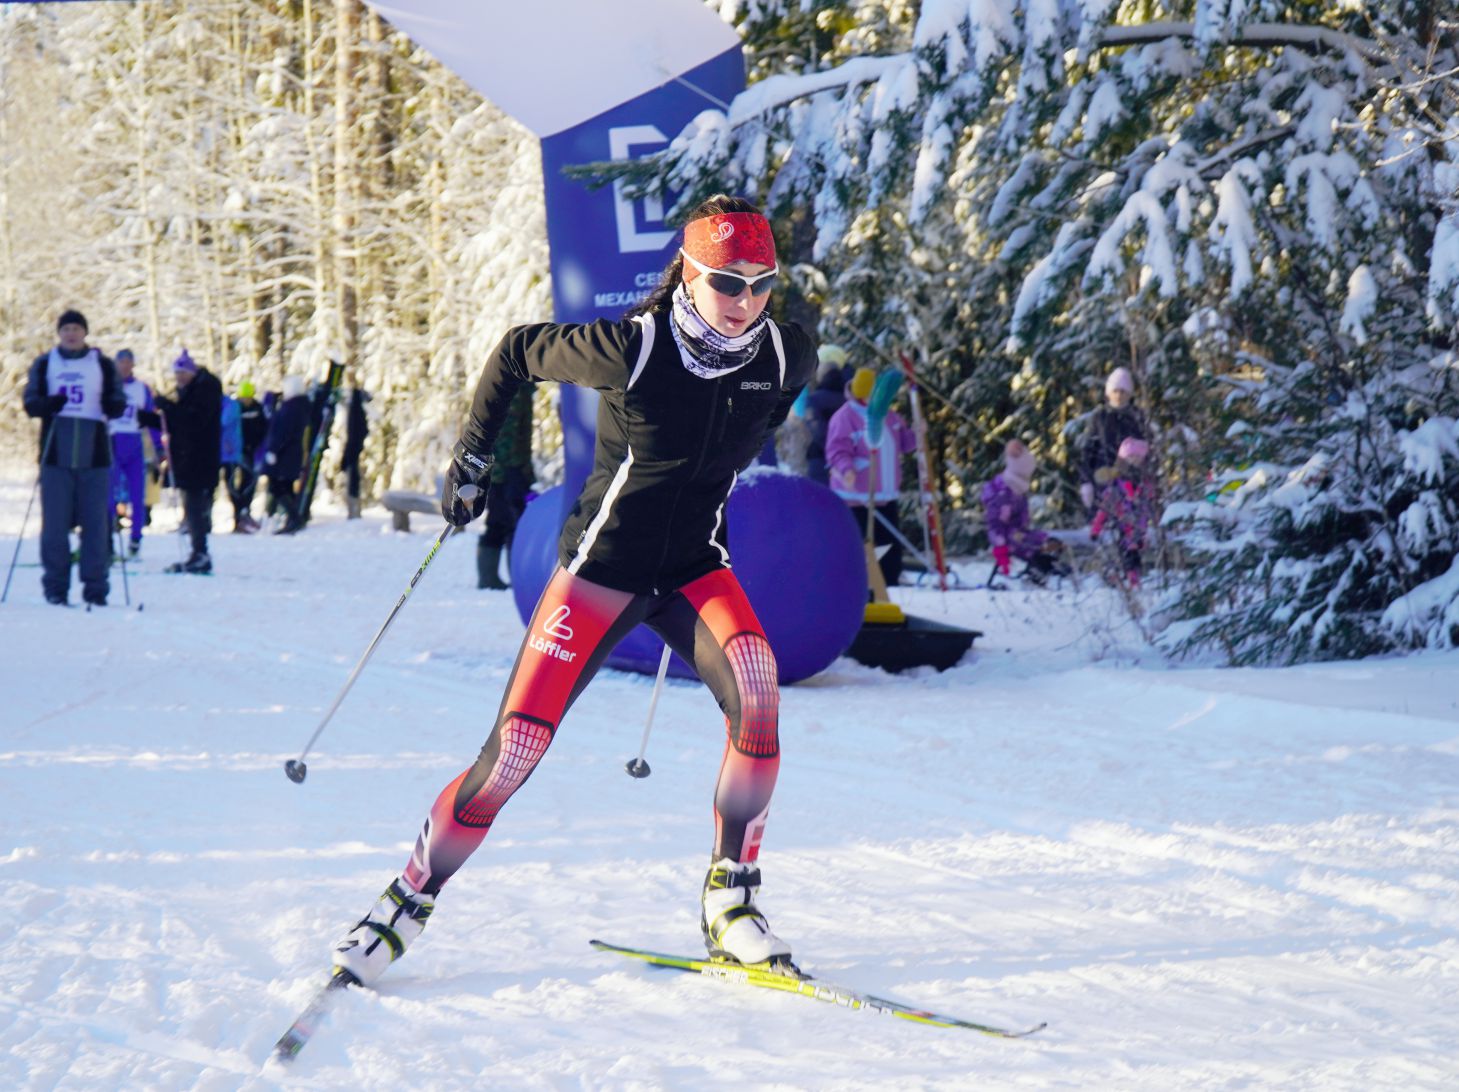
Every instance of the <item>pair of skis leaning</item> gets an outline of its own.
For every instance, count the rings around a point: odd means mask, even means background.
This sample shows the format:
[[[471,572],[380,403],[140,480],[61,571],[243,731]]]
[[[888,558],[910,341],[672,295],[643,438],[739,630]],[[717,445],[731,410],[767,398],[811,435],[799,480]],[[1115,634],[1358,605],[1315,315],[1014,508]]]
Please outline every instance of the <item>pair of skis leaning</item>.
[[[828,1002],[847,1009],[889,1015],[922,1024],[939,1027],[967,1029],[998,1038],[1022,1038],[1045,1028],[1045,1022],[1023,1030],[1008,1029],[944,1015],[834,984],[803,973],[792,966],[746,965],[726,960],[671,955],[594,940],[589,943],[598,950],[637,960],[656,966],[675,969],[738,984],[777,991]],[[334,1000],[345,987],[360,984],[350,973],[339,968],[276,1044],[273,1057],[285,1064],[296,1058],[325,1018]]]

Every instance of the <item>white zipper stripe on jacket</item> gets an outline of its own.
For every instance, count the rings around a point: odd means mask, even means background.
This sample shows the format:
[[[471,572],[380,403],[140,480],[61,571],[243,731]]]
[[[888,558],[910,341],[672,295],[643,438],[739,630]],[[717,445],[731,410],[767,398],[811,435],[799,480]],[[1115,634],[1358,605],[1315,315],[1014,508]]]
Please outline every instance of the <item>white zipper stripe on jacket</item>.
[[[629,379],[626,389],[631,389],[639,378],[645,367],[653,349],[656,331],[656,324],[652,314],[637,315],[631,320],[640,325],[642,332],[642,343],[638,359]]]
[[[717,534],[723,523],[724,509],[728,498],[738,480],[738,472],[732,476],[731,488],[726,494],[726,499],[717,507],[715,522],[709,537],[709,541],[720,553],[721,561],[727,568],[731,566],[729,553],[717,540]]]
[[[567,567],[569,573],[575,575],[586,560],[602,527],[610,516],[614,502],[628,480],[629,471],[634,461],[632,449],[629,448],[625,457],[603,497],[596,515],[587,528],[574,557]]]
[[[771,320],[768,327],[769,334],[779,363],[779,381],[780,389],[784,388],[786,368],[786,357],[780,332],[775,322]]]

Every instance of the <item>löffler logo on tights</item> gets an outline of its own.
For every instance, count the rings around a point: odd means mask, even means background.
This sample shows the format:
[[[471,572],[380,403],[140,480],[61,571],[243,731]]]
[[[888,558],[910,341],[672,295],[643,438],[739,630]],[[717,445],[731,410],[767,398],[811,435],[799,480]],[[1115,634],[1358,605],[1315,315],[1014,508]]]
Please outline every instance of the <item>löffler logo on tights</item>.
[[[569,663],[576,658],[577,653],[567,649],[562,642],[571,641],[575,631],[565,623],[570,614],[570,608],[564,604],[553,610],[543,622],[541,628],[546,637],[534,633],[529,636],[528,642],[531,647],[544,654]]]

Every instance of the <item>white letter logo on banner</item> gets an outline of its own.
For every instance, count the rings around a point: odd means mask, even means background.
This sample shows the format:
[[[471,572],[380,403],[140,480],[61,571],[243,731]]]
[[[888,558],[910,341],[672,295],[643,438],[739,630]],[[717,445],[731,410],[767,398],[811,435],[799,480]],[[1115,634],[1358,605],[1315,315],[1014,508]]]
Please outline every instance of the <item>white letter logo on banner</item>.
[[[636,225],[635,203],[623,194],[623,180],[615,180],[613,187],[614,204],[619,248],[620,253],[651,252],[662,250],[674,239],[674,231],[639,231]],[[654,124],[611,128],[609,132],[610,154],[613,161],[632,159],[631,148],[647,144],[668,144],[668,139]],[[665,217],[662,196],[654,194],[639,199],[644,221],[662,223]]]

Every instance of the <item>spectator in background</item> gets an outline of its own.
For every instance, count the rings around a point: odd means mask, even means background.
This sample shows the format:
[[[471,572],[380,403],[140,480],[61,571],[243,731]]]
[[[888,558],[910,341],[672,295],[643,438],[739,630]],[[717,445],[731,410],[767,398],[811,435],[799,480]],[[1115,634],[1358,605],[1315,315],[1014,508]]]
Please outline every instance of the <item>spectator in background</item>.
[[[276,534],[293,534],[302,528],[302,523],[296,486],[304,470],[305,446],[309,430],[310,402],[304,391],[304,381],[298,376],[286,376],[283,381],[282,397],[270,420],[265,445],[265,473],[268,478],[269,514],[281,508],[285,517],[283,525],[275,529]]]
[[[236,472],[243,458],[243,442],[241,418],[241,408],[235,399],[220,391],[220,462],[224,486],[232,503],[232,483]],[[235,505],[233,533],[246,534],[250,529],[239,520],[237,509]]]
[[[110,469],[113,454],[106,421],[120,417],[128,408],[114,361],[88,345],[89,324],[79,311],[67,310],[57,318],[58,345],[33,360],[22,397],[26,414],[41,420],[40,459],[42,587],[47,603],[67,606],[71,571],[70,530],[80,526],[80,575],[85,603],[105,607],[109,590],[111,543]]]
[[[182,495],[184,512],[191,543],[191,553],[185,561],[169,566],[167,571],[206,574],[213,572],[208,547],[208,536],[212,528],[212,509],[220,473],[222,434],[222,389],[220,381],[208,370],[197,365],[184,349],[174,362],[173,371],[177,386],[174,398],[157,396],[155,400],[159,415],[165,417],[173,480]]]
[[[369,428],[365,406],[373,397],[356,384],[348,393],[346,403],[345,439],[341,462],[341,468],[346,476],[347,519],[357,519],[361,517],[361,501],[360,494],[361,480],[359,462]]]
[[[848,355],[840,345],[826,344],[818,348],[818,367],[814,384],[805,397],[805,420],[809,433],[809,439],[806,449],[806,476],[823,484],[829,484],[826,445],[830,420],[846,401],[846,386],[850,379],[846,369]]]
[[[1149,527],[1153,519],[1156,505],[1153,480],[1146,470],[1149,447],[1144,439],[1129,437],[1120,443],[1114,466],[1101,468],[1098,474],[1099,494],[1097,510],[1091,525],[1091,534],[1097,538],[1110,526],[1113,530],[1125,581],[1132,588],[1139,586],[1143,572],[1143,554]]]
[[[256,397],[256,388],[252,381],[244,380],[238,387],[236,400],[241,438],[241,456],[231,473],[225,477],[225,483],[234,512],[235,532],[254,533],[260,529],[260,523],[252,517],[250,509],[254,495],[268,427],[268,420],[263,406]]]
[[[1087,422],[1081,444],[1079,461],[1080,483],[1080,496],[1088,515],[1092,516],[1096,509],[1096,496],[1098,492],[1097,473],[1101,468],[1113,468],[1121,443],[1127,438],[1148,439],[1148,429],[1143,413],[1133,404],[1134,382],[1130,370],[1118,366],[1107,377],[1105,388],[1106,403],[1094,411]]]
[[[518,522],[527,502],[528,493],[534,481],[532,454],[534,384],[524,383],[517,390],[509,403],[504,423],[493,445],[494,460],[491,468],[484,528],[479,540],[477,553],[478,589],[503,590],[510,586],[500,578],[500,561],[503,550],[509,548]]]
[[[134,375],[135,359],[131,349],[122,349],[116,354],[115,365],[127,407],[121,416],[108,421],[113,456],[110,476],[113,511],[126,498],[129,517],[128,557],[139,555],[144,527],[149,523],[148,478],[149,464],[155,464],[155,452],[161,444],[155,429],[148,429],[142,424],[141,415],[152,415],[155,408],[153,392],[149,385]],[[149,441],[153,455],[149,460],[147,448]]]
[[[1057,545],[1046,533],[1032,528],[1027,497],[1036,465],[1035,454],[1021,441],[1013,438],[1005,447],[1005,469],[984,486],[981,497],[986,517],[986,526],[997,572],[1006,576],[1010,574],[1011,560],[1016,557],[1026,562],[1028,578],[1039,584],[1054,572],[1068,572],[1056,559]]]
[[[916,449],[915,434],[895,411],[887,411],[879,444],[873,449],[868,444],[867,403],[875,384],[876,372],[869,368],[859,368],[847,388],[848,400],[833,416],[828,427],[826,451],[831,487],[847,504],[863,534],[867,525],[869,501],[882,518],[874,521],[872,536],[873,545],[885,547],[878,561],[888,588],[898,584],[903,565],[902,546],[894,530],[898,527],[902,456]]]

